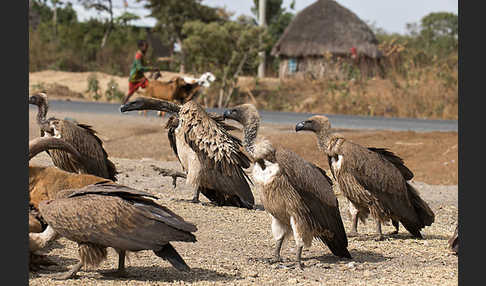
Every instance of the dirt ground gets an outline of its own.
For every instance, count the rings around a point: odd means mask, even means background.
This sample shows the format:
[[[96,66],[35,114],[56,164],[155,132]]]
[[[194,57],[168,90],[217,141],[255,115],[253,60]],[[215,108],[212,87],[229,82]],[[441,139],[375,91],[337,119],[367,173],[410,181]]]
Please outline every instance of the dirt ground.
[[[434,224],[421,231],[425,238],[421,240],[412,238],[402,226],[398,235],[379,242],[372,240],[374,222],[370,220],[365,224],[360,224],[358,229],[363,235],[350,238],[348,247],[353,259],[339,259],[331,254],[328,248],[316,241],[302,253],[305,269],[301,270],[292,267],[295,257],[293,240],[285,241],[281,254],[287,261],[272,265],[264,261],[272,256],[275,244],[271,232],[269,215],[263,210],[247,210],[230,207],[217,207],[206,204],[193,204],[182,200],[191,198],[192,190],[179,178],[176,190],[172,186],[172,179],[161,177],[151,165],[182,170],[169,146],[166,134],[162,127],[166,119],[151,117],[120,115],[94,115],[87,113],[68,114],[52,112],[50,116],[75,118],[78,122],[92,125],[98,132],[110,157],[114,161],[119,172],[119,183],[156,194],[161,199],[157,201],[198,226],[196,243],[172,243],[192,269],[191,273],[180,273],[150,251],[131,253],[127,262],[128,278],[113,278],[103,274],[117,267],[117,254],[110,248],[108,258],[96,269],[85,269],[79,272],[79,278],[68,281],[53,281],[50,276],[73,266],[78,261],[76,244],[61,237],[44,252],[59,265],[30,275],[30,285],[213,285],[412,285],[458,285],[458,258],[447,250],[447,242],[457,222],[458,132],[429,132],[425,133],[377,131],[337,130],[348,138],[366,146],[386,147],[402,157],[415,176],[412,182],[422,196],[430,205],[436,216]],[[327,160],[318,152],[315,135],[309,133],[295,133],[293,126],[263,125],[260,134],[265,136],[277,146],[287,148],[328,170]],[[347,200],[338,194],[340,208],[345,228],[350,229]],[[33,139],[40,134],[35,122],[35,112],[30,112],[29,138]],[[31,160],[31,164],[53,165],[44,152]],[[382,228],[385,233],[392,231],[394,227],[390,225]],[[254,191],[256,203],[261,204],[259,193]],[[208,203],[207,199],[202,195],[202,201]]]

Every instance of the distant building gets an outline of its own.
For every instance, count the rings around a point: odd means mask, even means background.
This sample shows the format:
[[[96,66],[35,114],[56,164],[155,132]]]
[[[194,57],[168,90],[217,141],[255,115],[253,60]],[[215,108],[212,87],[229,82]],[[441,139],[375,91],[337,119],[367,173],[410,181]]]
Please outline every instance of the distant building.
[[[292,76],[309,76],[313,78],[332,75],[339,77],[344,76],[351,64],[358,68],[362,73],[371,76],[381,71],[379,60],[382,55],[378,48],[378,41],[370,28],[351,11],[332,0],[318,0],[298,13],[289,25],[273,48],[271,54],[280,58],[279,77],[284,78]]]

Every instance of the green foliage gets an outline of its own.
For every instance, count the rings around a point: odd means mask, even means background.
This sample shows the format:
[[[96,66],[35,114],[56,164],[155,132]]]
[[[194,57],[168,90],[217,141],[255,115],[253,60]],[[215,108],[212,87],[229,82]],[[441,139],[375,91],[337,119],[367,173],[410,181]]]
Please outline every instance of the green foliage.
[[[217,8],[212,8],[201,4],[202,0],[137,0],[137,2],[145,2],[144,6],[151,11],[150,16],[157,19],[155,29],[161,33],[167,41],[174,43],[183,40],[182,33],[183,25],[187,22],[198,20],[206,23],[221,20],[217,12]]]
[[[93,74],[90,74],[87,80],[88,80],[88,87],[86,91],[87,92],[88,92],[93,99],[97,101],[98,100],[101,98],[100,92],[99,79],[98,81],[97,76],[95,73],[91,73]]]
[[[54,39],[52,17],[52,9],[41,1],[34,1],[32,7],[33,11],[39,14],[40,22],[36,29],[29,28],[29,72],[37,71],[45,69],[49,69],[84,72],[94,70],[117,75],[128,75],[130,65],[133,60],[133,56],[137,48],[137,40],[146,38],[146,31],[142,28],[125,25],[135,18],[127,14],[118,17],[110,36],[104,48],[99,47],[105,33],[106,24],[95,19],[91,19],[85,22],[78,22],[76,14],[71,5],[58,5],[57,12],[58,21],[57,26],[57,37]],[[150,48],[147,56],[150,60]]]
[[[46,88],[46,86],[44,82],[38,82],[40,83],[32,84],[31,86],[31,90],[36,91],[44,91]]]
[[[124,98],[124,94],[119,88],[119,86],[117,82],[113,79],[112,79],[108,82],[107,87],[105,94],[105,95],[108,101],[116,100],[122,102],[120,101]]]
[[[208,24],[198,21],[187,22],[183,27],[183,33],[186,37],[183,43],[183,49],[186,56],[185,61],[189,69],[196,73],[200,73],[211,71],[216,77],[215,85],[219,86],[220,93],[217,105],[220,107],[227,104],[232,94],[237,82],[238,75],[242,72],[244,65],[250,65],[254,71],[258,63],[258,52],[266,47],[260,45],[259,40],[261,36],[264,43],[268,43],[267,35],[262,28],[249,24],[244,21],[237,22],[229,21],[222,23],[213,22]]]

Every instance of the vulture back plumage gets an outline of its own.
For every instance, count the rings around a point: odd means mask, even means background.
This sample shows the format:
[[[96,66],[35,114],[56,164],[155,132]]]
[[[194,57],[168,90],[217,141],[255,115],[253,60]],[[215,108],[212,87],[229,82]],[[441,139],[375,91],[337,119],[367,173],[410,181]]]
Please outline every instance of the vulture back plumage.
[[[169,119],[166,126],[168,130],[168,137],[171,147],[187,175],[186,182],[194,186],[210,200],[218,205],[228,205],[247,208],[254,208],[254,198],[249,184],[251,180],[243,169],[250,167],[250,160],[241,149],[242,141],[228,132],[237,128],[223,122],[224,118],[220,115],[215,113],[208,113],[198,104],[194,101],[190,101],[182,105],[146,97],[140,97],[120,107],[122,112],[134,110],[156,110],[174,113]]]
[[[188,222],[167,208],[153,201],[154,195],[110,182],[102,182],[78,189],[74,189],[59,193],[59,197],[53,200],[44,201],[39,204],[39,211],[48,224],[59,234],[82,245],[99,249],[108,247],[112,247],[119,250],[137,251],[142,250],[153,250],[156,255],[161,255],[175,251],[170,245],[170,241],[197,242],[193,232],[197,231],[196,225]],[[172,263],[176,267],[188,268],[184,261],[179,261],[178,257],[162,257]]]

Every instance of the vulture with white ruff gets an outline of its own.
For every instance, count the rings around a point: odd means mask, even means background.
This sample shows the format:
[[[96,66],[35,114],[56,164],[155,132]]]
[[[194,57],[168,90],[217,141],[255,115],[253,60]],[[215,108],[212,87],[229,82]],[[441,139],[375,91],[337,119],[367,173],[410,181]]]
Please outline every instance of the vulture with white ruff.
[[[309,247],[314,238],[326,244],[334,255],[341,257],[352,258],[347,249],[348,242],[338,205],[338,201],[332,190],[332,182],[322,169],[307,161],[291,151],[280,148],[276,150],[268,140],[256,140],[260,122],[260,115],[253,104],[244,104],[224,111],[224,117],[235,120],[242,124],[244,134],[243,145],[247,151],[253,158],[253,178],[262,195],[262,201],[265,209],[272,217],[272,232],[277,243],[274,255],[274,261],[280,261],[280,250],[285,237],[293,234],[297,246],[296,253],[298,266],[302,268],[301,256],[303,247]]]
[[[109,160],[101,139],[96,135],[96,131],[89,125],[77,123],[70,120],[63,120],[52,117],[46,119],[48,108],[47,94],[42,92],[33,95],[29,97],[29,103],[38,106],[37,122],[40,128],[42,137],[49,136],[60,138],[68,142],[81,153],[83,157],[92,162],[89,167],[81,165],[73,159],[70,153],[60,150],[55,150],[47,151],[56,167],[69,172],[91,174],[114,181],[116,181],[116,168],[113,162]]]
[[[203,193],[209,200],[219,205],[228,205],[250,209],[254,209],[254,198],[249,185],[250,179],[244,170],[250,166],[250,160],[241,149],[241,140],[227,132],[233,128],[222,122],[221,116],[206,112],[194,99],[181,105],[162,100],[144,97],[140,97],[121,106],[121,112],[137,110],[157,110],[177,114],[168,121],[168,133],[169,141],[173,150],[187,175],[186,182],[195,188],[192,202],[199,202],[199,194]]]
[[[39,235],[53,236],[53,233],[78,243],[78,253],[81,260],[68,271],[54,278],[61,279],[73,278],[82,266],[98,266],[107,256],[107,247],[113,247],[119,255],[117,275],[125,275],[125,255],[126,251],[152,250],[158,256],[169,261],[178,271],[190,271],[189,267],[169,242],[173,241],[196,242],[196,237],[191,233],[197,230],[196,226],[188,222],[167,208],[153,201],[158,198],[151,194],[107,181],[76,189],[70,189],[59,192],[55,199],[43,201],[39,205],[39,211],[49,227],[41,234],[30,234],[30,236]]]
[[[295,127],[296,131],[307,130],[316,133],[319,149],[327,155],[331,172],[338,183],[340,189],[347,199],[354,205],[357,211],[365,214],[369,212],[376,221],[376,229],[377,239],[383,239],[381,224],[391,220],[396,229],[394,233],[398,233],[399,221],[415,238],[422,238],[420,230],[426,226],[430,226],[434,221],[435,215],[428,205],[419,195],[418,191],[406,181],[413,177],[413,173],[403,164],[403,160],[388,150],[380,148],[367,148],[347,140],[340,135],[331,133],[331,124],[326,116],[317,115],[311,117],[307,120],[298,123]],[[354,213],[353,232],[356,232],[357,216],[364,215]]]

